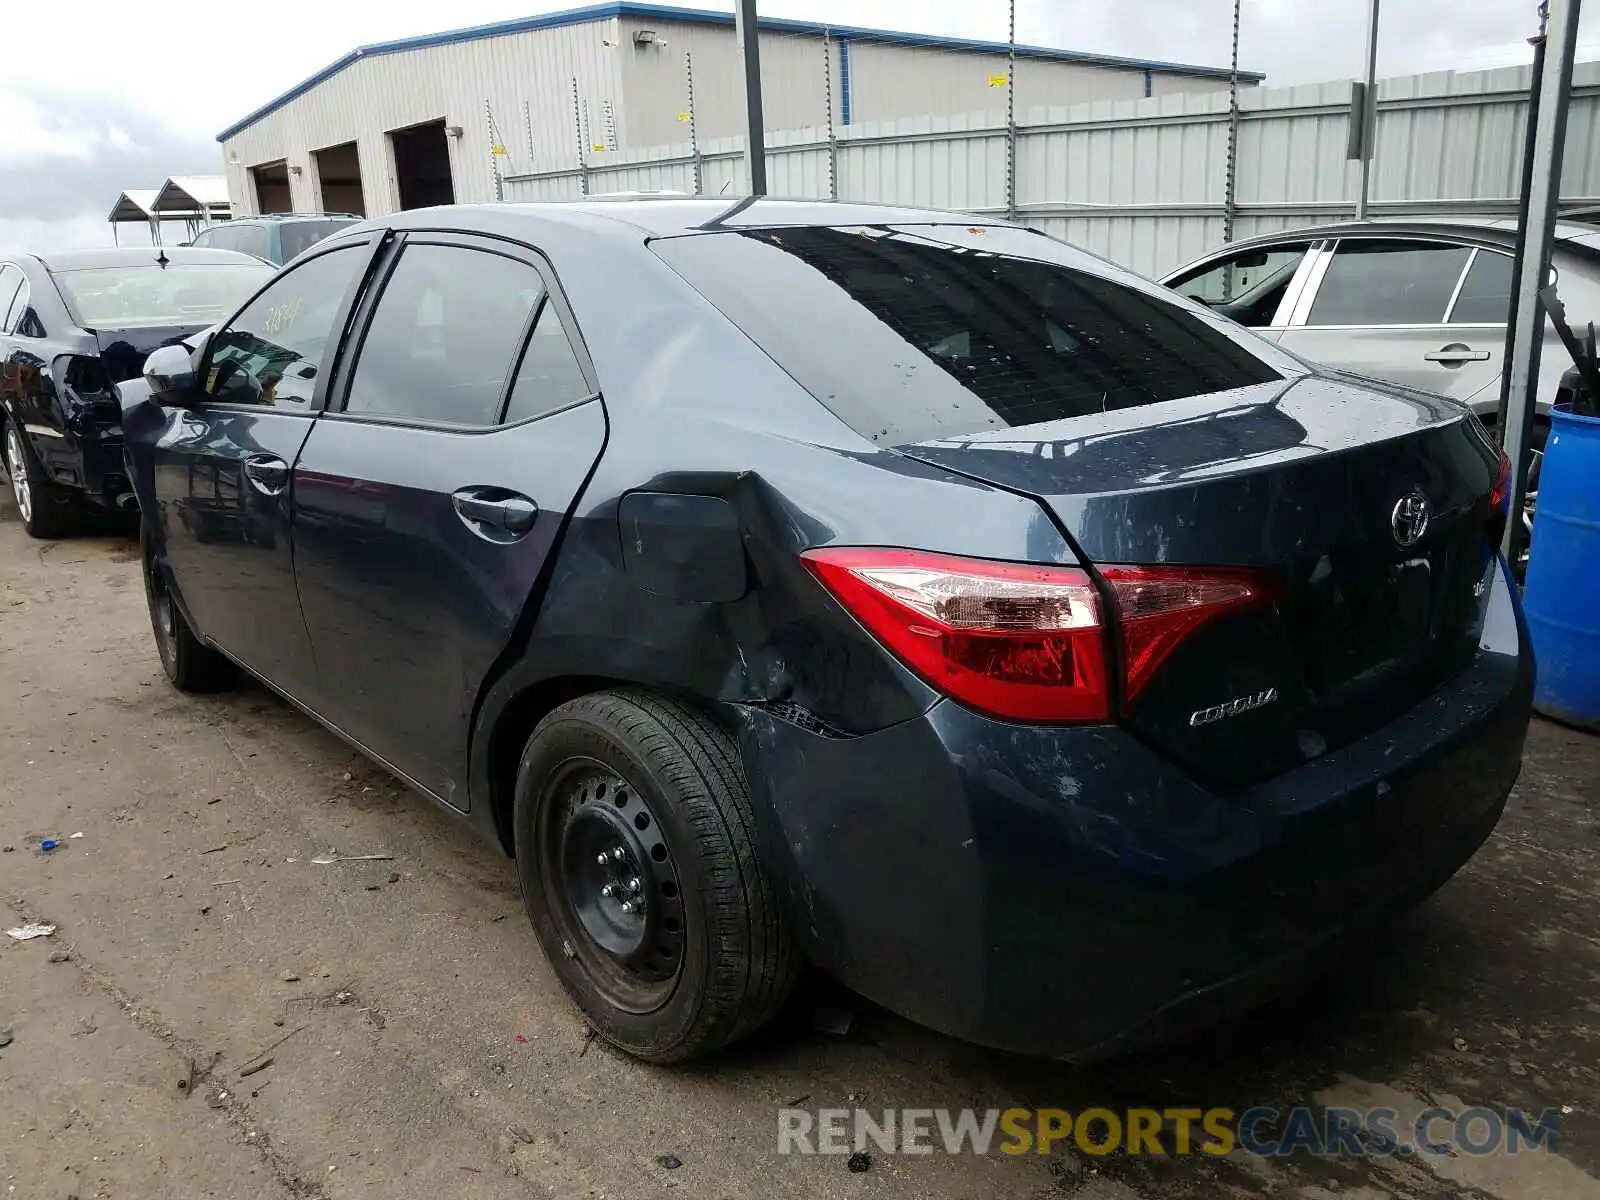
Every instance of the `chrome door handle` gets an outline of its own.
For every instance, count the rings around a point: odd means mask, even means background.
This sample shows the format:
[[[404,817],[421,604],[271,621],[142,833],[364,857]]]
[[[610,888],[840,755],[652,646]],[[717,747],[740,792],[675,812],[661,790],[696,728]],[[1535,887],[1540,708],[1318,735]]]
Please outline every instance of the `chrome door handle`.
[[[1467,362],[1487,361],[1491,356],[1489,351],[1475,351],[1463,344],[1452,344],[1422,355],[1425,360],[1451,366],[1461,365]]]
[[[485,498],[471,488],[453,493],[452,502],[459,515],[470,524],[488,526],[521,536],[533,528],[539,509],[532,500],[520,495],[491,499]]]
[[[244,460],[243,471],[246,477],[259,492],[268,495],[279,495],[286,489],[289,479],[289,465],[283,460],[271,455],[261,455]]]

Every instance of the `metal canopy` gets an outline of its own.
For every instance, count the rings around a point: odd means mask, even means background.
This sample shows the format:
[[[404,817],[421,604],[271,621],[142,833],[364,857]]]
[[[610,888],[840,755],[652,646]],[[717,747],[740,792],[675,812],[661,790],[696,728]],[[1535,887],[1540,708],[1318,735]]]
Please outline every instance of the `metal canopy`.
[[[113,223],[150,222],[154,216],[152,208],[158,194],[158,190],[131,190],[120,193],[107,219]]]
[[[212,208],[225,208],[230,206],[226,176],[183,176],[167,178],[150,206],[155,213],[178,215],[189,215],[206,211]]]

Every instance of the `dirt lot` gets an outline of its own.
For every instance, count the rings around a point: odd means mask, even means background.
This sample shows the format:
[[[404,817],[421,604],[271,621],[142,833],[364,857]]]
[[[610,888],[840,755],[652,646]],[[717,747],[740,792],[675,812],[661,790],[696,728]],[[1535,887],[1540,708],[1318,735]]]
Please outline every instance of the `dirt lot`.
[[[16,1199],[173,1198],[710,1197],[1210,1197],[1214,1196],[1600,1198],[1600,741],[1544,724],[1535,729],[1513,807],[1490,844],[1436,899],[1331,978],[1254,1016],[1161,1053],[1087,1070],[993,1054],[920,1030],[813,981],[770,1035],[696,1069],[648,1069],[589,1041],[526,929],[511,863],[297,713],[259,689],[202,702],[168,689],[153,650],[132,542],[113,535],[42,546],[23,536],[7,498],[0,508],[0,923],[55,922],[56,935],[22,943],[0,935],[0,1024],[14,1039],[0,1051],[0,1181]],[[1427,1104],[1565,1107],[1559,1153],[1432,1160],[1091,1157],[1069,1149],[1047,1157],[876,1157],[857,1173],[840,1157],[780,1157],[775,1151],[778,1106],[1050,1106],[1372,1104],[1419,1107]],[[856,1020],[847,1037],[816,1030],[819,1005],[847,1005]],[[393,860],[315,864],[327,850]],[[60,835],[64,848],[44,855],[29,835]]]

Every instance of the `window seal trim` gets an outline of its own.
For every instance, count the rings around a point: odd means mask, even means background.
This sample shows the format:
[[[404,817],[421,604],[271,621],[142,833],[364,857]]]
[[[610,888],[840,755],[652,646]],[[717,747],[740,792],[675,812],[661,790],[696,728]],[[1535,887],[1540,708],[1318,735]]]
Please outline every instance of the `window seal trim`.
[[[457,434],[475,436],[497,433],[529,425],[603,399],[597,391],[557,407],[509,422],[487,425],[466,424],[422,418],[397,416],[379,413],[326,410],[310,414],[324,420],[342,423],[363,424],[412,429],[427,432]]]

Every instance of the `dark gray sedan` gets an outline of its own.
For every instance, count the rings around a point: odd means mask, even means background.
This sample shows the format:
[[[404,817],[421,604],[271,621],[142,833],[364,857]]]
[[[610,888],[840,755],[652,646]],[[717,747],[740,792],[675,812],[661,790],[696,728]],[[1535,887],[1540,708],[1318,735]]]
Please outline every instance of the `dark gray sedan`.
[[[422,209],[348,230],[309,250],[208,336],[157,351],[122,395],[128,460],[144,515],[143,570],[160,660],[180,690],[220,687],[248,671],[515,856],[531,923],[556,972],[599,1034],[641,1058],[669,1062],[712,1051],[770,1020],[807,962],[912,1019],[990,1045],[1086,1060],[1159,1040],[1262,1000],[1388,924],[1451,876],[1490,833],[1519,770],[1533,674],[1518,598],[1495,549],[1504,519],[1506,464],[1470,412],[1428,392],[1325,376],[1212,310],[1034,232],[968,216],[847,204],[667,201]]]

